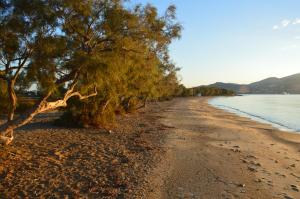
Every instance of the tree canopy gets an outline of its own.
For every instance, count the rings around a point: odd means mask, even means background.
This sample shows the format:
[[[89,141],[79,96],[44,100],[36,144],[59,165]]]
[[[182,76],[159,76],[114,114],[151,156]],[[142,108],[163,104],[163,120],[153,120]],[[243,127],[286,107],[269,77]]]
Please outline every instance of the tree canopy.
[[[233,96],[237,94],[233,91],[225,89],[215,87],[205,86],[198,86],[200,87],[188,88],[183,87],[181,93],[182,96]]]
[[[108,117],[112,118],[117,111],[131,111],[143,105],[146,101],[174,96],[178,90],[179,81],[177,75],[178,68],[171,62],[168,48],[172,41],[180,37],[181,25],[176,21],[175,6],[169,6],[164,15],[160,16],[156,8],[149,4],[145,6],[137,5],[129,7],[121,0],[87,0],[83,1],[75,0],[33,0],[0,0],[0,96],[1,104],[7,103],[7,118],[7,122],[0,127],[1,140],[7,144],[13,140],[13,130],[27,123],[37,114],[60,107],[67,107],[67,102],[70,98],[77,97],[67,108],[69,116],[93,125],[98,125]],[[39,93],[39,99],[31,109],[15,118],[15,113],[20,93],[35,87]]]

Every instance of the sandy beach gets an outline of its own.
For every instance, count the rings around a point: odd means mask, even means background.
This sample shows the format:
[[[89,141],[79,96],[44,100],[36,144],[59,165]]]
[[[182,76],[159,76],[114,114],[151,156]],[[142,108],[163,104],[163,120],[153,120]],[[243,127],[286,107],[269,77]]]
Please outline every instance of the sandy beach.
[[[274,198],[295,199],[300,198],[300,135],[294,133],[282,132],[269,125],[259,123],[212,107],[206,102],[211,98],[199,97],[179,98],[170,101],[150,104],[147,108],[136,113],[122,116],[118,120],[118,124],[109,131],[105,129],[82,129],[58,127],[53,124],[54,115],[49,114],[41,115],[30,124],[16,131],[16,139],[14,144],[0,150],[0,198],[136,198],[155,199],[192,198],[199,199],[248,198],[259,199]]]
[[[119,198],[141,198],[145,197],[144,184],[145,177],[164,153],[164,149],[161,147],[169,128],[159,122],[160,114],[171,102],[161,103],[161,105],[149,104],[147,108],[131,114],[119,116],[115,125],[110,127],[97,129],[87,128],[89,129],[61,127],[54,125],[53,121],[58,118],[56,112],[43,114],[40,115],[29,124],[15,131],[16,139],[11,145],[4,147],[0,146],[0,198],[97,198],[106,199]]]
[[[167,151],[163,159],[150,176],[149,191],[146,198],[251,198],[256,199],[260,198],[264,199],[269,198],[300,198],[300,135],[298,134],[280,131],[269,125],[256,122],[250,119],[241,117],[210,106],[207,102],[209,98],[198,98],[176,99],[171,107],[166,110],[161,121],[163,124],[174,127],[169,134],[165,146]]]

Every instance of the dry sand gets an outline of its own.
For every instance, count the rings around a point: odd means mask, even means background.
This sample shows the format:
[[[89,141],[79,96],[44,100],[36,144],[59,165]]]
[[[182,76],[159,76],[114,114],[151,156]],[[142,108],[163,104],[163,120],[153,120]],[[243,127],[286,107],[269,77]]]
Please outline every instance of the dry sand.
[[[16,131],[16,139],[12,145],[5,148],[0,148],[0,198],[135,198],[158,199],[195,198],[203,199],[226,198],[286,198],[300,198],[300,135],[279,131],[268,125],[258,123],[249,119],[240,117],[212,107],[207,104],[208,98],[183,98],[157,104],[151,104],[147,109],[135,114],[125,116],[118,118],[118,124],[110,133],[103,129],[73,129],[53,126],[51,122],[54,118],[49,114],[42,115],[30,124]]]
[[[251,198],[255,199],[262,198],[264,199],[269,198],[300,198],[300,135],[296,134],[279,131],[269,125],[259,123],[215,108],[207,104],[208,98],[187,98],[183,99],[176,99],[171,107],[166,110],[161,121],[165,125],[174,127],[174,129],[170,132],[165,145],[167,152],[161,162],[149,177],[149,191],[146,198],[154,199],[163,198],[202,198],[206,199],[221,198]]]
[[[86,129],[58,127],[52,124],[52,121],[57,118],[57,113],[51,113],[39,115],[34,121],[15,132],[15,140],[10,146],[4,147],[0,147],[0,198],[8,199],[17,198],[104,198],[142,198],[144,193],[143,184],[145,177],[155,163],[164,152],[160,146],[164,143],[164,138],[168,129],[158,121],[163,110],[169,102],[165,102],[160,105],[154,104],[150,104],[147,108],[135,113],[119,117],[116,126],[112,127],[110,132],[104,129]]]

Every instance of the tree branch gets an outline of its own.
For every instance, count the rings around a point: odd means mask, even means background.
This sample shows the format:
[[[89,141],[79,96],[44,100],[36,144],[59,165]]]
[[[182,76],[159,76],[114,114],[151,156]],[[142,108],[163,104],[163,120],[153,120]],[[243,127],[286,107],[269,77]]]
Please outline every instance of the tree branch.
[[[92,94],[86,95],[83,96],[80,92],[74,92],[70,94],[67,98],[67,100],[72,97],[74,96],[78,96],[80,100],[83,100],[97,95],[98,93],[95,85],[94,88],[94,92]]]

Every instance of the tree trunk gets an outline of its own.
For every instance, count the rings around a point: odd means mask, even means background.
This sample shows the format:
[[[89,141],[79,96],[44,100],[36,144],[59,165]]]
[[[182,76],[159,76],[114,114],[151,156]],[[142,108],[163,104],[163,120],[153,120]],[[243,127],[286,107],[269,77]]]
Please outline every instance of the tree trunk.
[[[8,93],[10,104],[8,110],[8,119],[7,117],[8,122],[12,121],[14,117],[14,113],[16,108],[17,100],[17,99],[14,89],[15,84],[15,80],[10,80],[6,83],[8,83],[7,88],[8,86]]]
[[[14,139],[13,132],[16,128],[20,127],[28,123],[33,119],[35,115],[42,112],[44,106],[45,107],[46,100],[44,99],[36,106],[24,114],[19,116],[19,117],[14,120],[9,121],[1,126],[0,127],[0,142],[1,142],[6,145],[10,144],[13,140]]]
[[[0,126],[0,143],[7,145],[11,143],[12,142],[14,138],[13,133],[14,130],[28,123],[38,114],[46,111],[55,109],[61,107],[66,107],[68,99],[74,96],[78,96],[80,100],[86,99],[90,97],[98,95],[97,94],[96,86],[94,89],[94,93],[91,94],[86,96],[82,96],[79,92],[74,92],[73,90],[75,86],[75,84],[73,84],[70,89],[66,92],[63,99],[52,102],[47,102],[47,99],[51,96],[51,91],[33,108],[24,114],[19,116],[19,117],[4,124]]]

